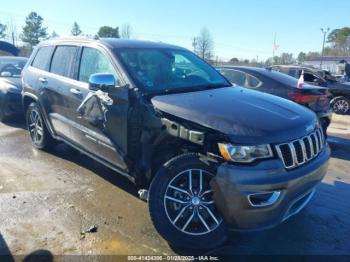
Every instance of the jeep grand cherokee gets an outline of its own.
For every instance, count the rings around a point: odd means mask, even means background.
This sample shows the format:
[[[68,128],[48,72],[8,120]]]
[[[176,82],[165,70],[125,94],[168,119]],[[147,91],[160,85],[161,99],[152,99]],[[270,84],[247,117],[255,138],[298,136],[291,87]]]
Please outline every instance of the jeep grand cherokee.
[[[33,53],[23,72],[23,103],[26,113],[27,125],[34,148],[43,149],[53,145],[55,140],[61,140],[130,179],[140,188],[147,191],[150,215],[155,227],[162,236],[174,245],[195,248],[211,248],[224,243],[229,228],[237,230],[256,230],[275,226],[301,210],[311,198],[317,185],[326,173],[330,151],[317,118],[313,112],[293,102],[274,96],[239,87],[234,87],[210,65],[186,49],[161,43],[111,39],[90,40],[74,39],[58,39],[41,43]]]

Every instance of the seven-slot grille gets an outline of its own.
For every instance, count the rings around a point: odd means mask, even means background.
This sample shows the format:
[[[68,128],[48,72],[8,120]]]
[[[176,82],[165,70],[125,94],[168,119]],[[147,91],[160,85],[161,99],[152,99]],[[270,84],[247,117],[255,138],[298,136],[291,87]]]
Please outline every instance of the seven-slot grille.
[[[275,147],[279,157],[282,159],[286,169],[291,169],[302,165],[308,162],[317,156],[322,149],[326,141],[323,132],[321,128],[320,128],[315,131],[309,135],[297,140],[287,143],[280,144]]]

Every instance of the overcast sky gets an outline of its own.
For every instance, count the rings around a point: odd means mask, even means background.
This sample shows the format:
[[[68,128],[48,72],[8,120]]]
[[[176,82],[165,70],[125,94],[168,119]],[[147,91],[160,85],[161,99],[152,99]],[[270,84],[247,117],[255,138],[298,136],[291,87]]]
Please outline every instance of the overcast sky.
[[[320,51],[322,46],[322,38],[321,27],[339,28],[350,25],[350,0],[331,1],[327,0],[295,0],[291,1],[279,0],[217,0],[213,1],[205,0],[178,0],[174,1],[160,0],[125,0],[121,1],[93,0],[62,0],[58,1],[30,0],[5,1],[1,2],[0,17],[0,22],[9,23],[16,27],[19,34],[24,23],[25,18],[31,11],[35,11],[44,18],[44,23],[50,33],[54,30],[61,36],[68,36],[74,21],[78,22],[83,32],[87,34],[96,34],[100,26],[107,25],[115,27],[127,23],[131,24],[134,38],[166,42],[192,49],[192,38],[198,34],[202,27],[207,27],[210,31],[215,42],[215,54],[223,59],[229,59],[233,57],[266,59],[272,55],[273,39],[276,32],[278,48],[277,53],[290,52],[296,55],[301,51]]]

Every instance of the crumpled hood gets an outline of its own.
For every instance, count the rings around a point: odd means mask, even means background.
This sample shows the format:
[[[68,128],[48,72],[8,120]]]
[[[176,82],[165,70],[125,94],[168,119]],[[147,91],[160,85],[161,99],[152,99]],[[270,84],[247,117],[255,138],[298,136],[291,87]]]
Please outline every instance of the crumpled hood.
[[[165,95],[153,97],[151,101],[156,109],[166,113],[201,125],[221,132],[229,136],[233,143],[249,144],[279,143],[289,141],[304,136],[312,131],[318,123],[316,115],[311,111],[302,106],[288,100],[275,96],[239,87],[227,87],[216,89],[194,92]]]

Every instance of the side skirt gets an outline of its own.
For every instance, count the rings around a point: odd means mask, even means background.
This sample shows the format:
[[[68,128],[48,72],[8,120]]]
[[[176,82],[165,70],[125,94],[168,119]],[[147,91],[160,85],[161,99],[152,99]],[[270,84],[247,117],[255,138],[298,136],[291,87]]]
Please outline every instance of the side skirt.
[[[113,165],[107,162],[88,152],[82,149],[65,139],[61,137],[57,136],[53,136],[54,138],[55,139],[63,142],[67,144],[77,150],[81,153],[89,157],[107,167],[125,177],[131,181],[132,183],[136,184],[135,178],[128,173]]]

